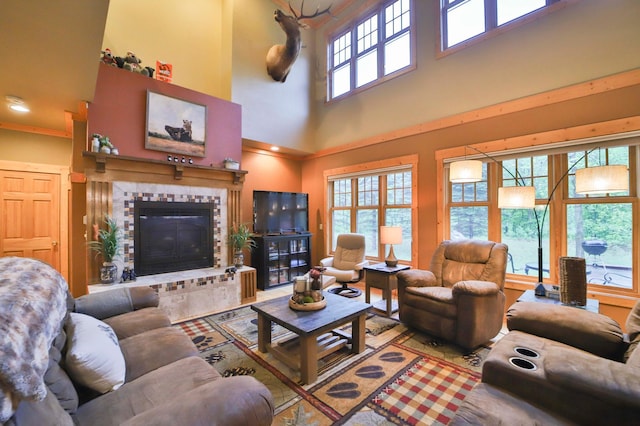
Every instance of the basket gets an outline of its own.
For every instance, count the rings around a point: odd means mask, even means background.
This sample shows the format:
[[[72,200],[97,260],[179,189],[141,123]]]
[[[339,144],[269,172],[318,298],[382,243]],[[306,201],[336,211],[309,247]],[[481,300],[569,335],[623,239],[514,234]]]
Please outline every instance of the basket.
[[[299,303],[295,302],[291,297],[289,300],[289,305],[291,309],[302,311],[313,311],[323,309],[326,305],[326,298],[323,297],[323,299],[317,302],[305,303]]]
[[[587,301],[587,290],[586,267],[586,262],[584,258],[574,257],[559,257],[559,264],[560,286],[560,300],[563,304],[572,305],[585,306]]]

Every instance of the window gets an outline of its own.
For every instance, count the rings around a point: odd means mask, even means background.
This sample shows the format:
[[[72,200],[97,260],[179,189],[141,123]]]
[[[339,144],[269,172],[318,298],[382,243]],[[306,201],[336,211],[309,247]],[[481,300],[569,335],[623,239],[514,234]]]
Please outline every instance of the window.
[[[632,159],[637,158],[637,146],[611,146],[596,149],[564,148],[550,155],[501,153],[495,162],[483,157],[483,180],[475,183],[449,183],[446,202],[448,233],[445,238],[459,239],[464,238],[487,239],[507,243],[510,257],[507,269],[508,274],[537,277],[538,269],[538,226],[541,226],[541,244],[543,256],[543,277],[552,279],[557,276],[557,261],[550,261],[562,255],[586,258],[588,284],[616,290],[633,290],[634,271],[640,266],[633,242],[640,227],[640,214],[633,179],[629,191],[595,196],[575,194],[575,169],[611,164],[623,164],[629,168],[630,176],[634,176],[638,166]],[[498,186],[515,186],[517,177],[519,184],[535,186],[536,209],[498,209],[497,204]]]
[[[331,39],[328,45],[328,99],[331,100],[377,83],[410,69],[414,62],[414,44],[412,40],[412,0],[395,0],[386,2],[360,19],[354,24]]]
[[[332,175],[331,171],[327,172],[327,191],[329,203],[328,245],[333,252],[337,237],[341,233],[359,233],[365,235],[366,247],[366,256],[371,259],[383,260],[386,256],[385,249],[379,242],[379,226],[401,226],[403,231],[402,243],[394,246],[394,252],[400,261],[409,263],[412,259],[412,244],[414,232],[413,214],[415,210],[414,191],[414,165],[398,159],[390,159],[391,167],[373,168],[363,171],[358,168],[358,172]]]
[[[558,3],[563,0],[441,0],[441,25],[442,47],[443,51],[481,34],[487,33],[526,15],[542,10],[554,3]]]

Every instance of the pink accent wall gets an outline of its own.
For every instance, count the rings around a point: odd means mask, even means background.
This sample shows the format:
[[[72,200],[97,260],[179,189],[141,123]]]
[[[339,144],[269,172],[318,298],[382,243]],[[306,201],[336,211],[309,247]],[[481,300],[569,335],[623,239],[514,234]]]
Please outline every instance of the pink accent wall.
[[[172,153],[145,149],[147,90],[207,106],[207,117],[205,157],[191,157],[194,164],[206,166],[223,167],[222,161],[227,157],[240,161],[242,152],[241,127],[241,106],[228,101],[111,66],[100,64],[94,100],[90,103],[88,113],[88,134],[98,133],[109,136],[110,140],[119,151],[120,155],[134,157],[159,160],[167,160],[167,155]]]

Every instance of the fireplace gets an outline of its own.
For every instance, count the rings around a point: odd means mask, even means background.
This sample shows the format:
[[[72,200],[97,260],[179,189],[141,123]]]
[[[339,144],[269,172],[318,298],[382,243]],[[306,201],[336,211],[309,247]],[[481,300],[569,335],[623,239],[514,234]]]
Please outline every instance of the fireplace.
[[[134,244],[135,248],[134,263],[136,274],[141,276],[194,269],[212,267],[214,263],[214,240],[213,229],[214,203],[147,201],[138,200],[135,204],[134,211]]]

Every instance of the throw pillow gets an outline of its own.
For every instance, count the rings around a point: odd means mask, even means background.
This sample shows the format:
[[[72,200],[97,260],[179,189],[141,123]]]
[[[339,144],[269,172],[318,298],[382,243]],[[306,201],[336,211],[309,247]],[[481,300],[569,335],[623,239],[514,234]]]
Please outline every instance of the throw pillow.
[[[98,392],[105,393],[118,388],[124,383],[126,371],[125,361],[115,333],[109,325],[97,319],[87,315],[76,313],[71,313],[66,324],[67,340],[67,352],[65,356],[65,366],[68,374],[74,381]]]

